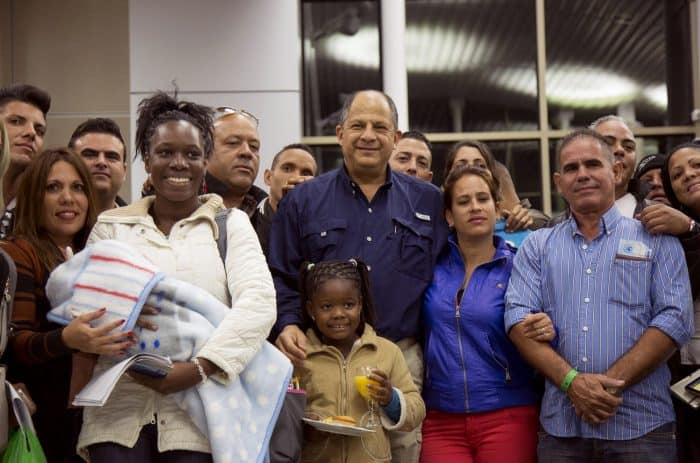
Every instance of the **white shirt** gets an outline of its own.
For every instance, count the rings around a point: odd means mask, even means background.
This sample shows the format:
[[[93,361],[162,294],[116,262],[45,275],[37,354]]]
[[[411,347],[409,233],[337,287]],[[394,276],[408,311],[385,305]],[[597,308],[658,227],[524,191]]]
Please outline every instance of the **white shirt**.
[[[631,193],[627,193],[614,202],[615,204],[621,214],[626,217],[634,218],[634,213],[637,203],[636,199]]]

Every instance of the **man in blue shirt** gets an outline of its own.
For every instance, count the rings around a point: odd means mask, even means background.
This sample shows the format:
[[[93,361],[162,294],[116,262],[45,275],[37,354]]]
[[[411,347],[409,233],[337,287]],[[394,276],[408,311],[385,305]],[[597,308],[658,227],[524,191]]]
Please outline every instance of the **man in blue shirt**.
[[[557,148],[558,171],[553,175],[557,189],[570,205],[573,216],[553,228],[538,230],[525,240],[516,257],[506,297],[505,327],[524,358],[548,378],[540,416],[544,432],[540,437],[538,453],[541,462],[633,462],[675,462],[674,414],[669,391],[670,374],[665,362],[672,353],[686,342],[694,331],[688,274],[682,249],[676,237],[649,234],[640,222],[622,216],[614,204],[615,183],[621,173],[604,138],[588,128],[570,133]],[[526,314],[541,311],[548,313],[558,331],[557,348],[524,337],[522,322]]]
[[[422,294],[430,281],[437,255],[446,242],[447,228],[443,215],[440,192],[433,184],[389,170],[388,161],[398,137],[396,108],[389,96],[377,91],[361,91],[352,95],[344,104],[336,134],[343,153],[343,166],[297,186],[283,198],[273,221],[270,239],[270,264],[277,292],[278,317],[275,332],[277,336],[276,344],[292,361],[301,362],[305,357],[306,338],[301,328],[301,309],[298,288],[299,265],[304,261],[317,262],[330,259],[360,258],[368,265],[377,321],[375,328],[379,334],[399,344],[416,381],[422,378],[422,355],[415,339],[420,331],[419,322]],[[394,461],[413,461],[413,457],[398,459]]]

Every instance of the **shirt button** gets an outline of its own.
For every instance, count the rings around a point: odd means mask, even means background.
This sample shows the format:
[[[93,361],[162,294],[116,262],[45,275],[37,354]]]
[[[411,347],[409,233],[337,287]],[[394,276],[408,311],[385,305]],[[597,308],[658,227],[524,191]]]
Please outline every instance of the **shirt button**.
[[[367,265],[367,270],[370,271],[372,270],[370,269],[372,269],[370,265]]]
[[[588,249],[588,245],[587,244],[583,244],[585,245],[582,245],[582,249],[584,250]]]
[[[588,361],[587,357],[583,356],[581,360],[582,360],[582,362],[586,363]]]
[[[368,208],[368,212],[371,213],[373,212],[372,208]]]
[[[583,326],[582,329],[582,331],[586,332],[588,331],[588,327],[587,326]]]
[[[592,272],[593,271],[589,268],[587,269],[586,270],[586,274],[589,274],[589,276]]]
[[[585,303],[589,303],[590,302],[590,298],[589,297],[585,297],[584,300]]]
[[[370,242],[372,241],[372,237],[371,236],[367,236],[366,239],[369,243]]]

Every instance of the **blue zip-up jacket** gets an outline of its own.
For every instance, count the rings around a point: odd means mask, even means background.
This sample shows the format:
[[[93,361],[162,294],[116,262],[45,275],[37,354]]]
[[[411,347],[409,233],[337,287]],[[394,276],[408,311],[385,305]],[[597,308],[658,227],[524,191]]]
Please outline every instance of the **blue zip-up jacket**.
[[[439,257],[432,281],[424,296],[423,312],[425,324],[425,377],[423,395],[427,408],[450,413],[470,413],[492,411],[509,407],[537,404],[540,399],[534,372],[521,357],[504,330],[504,312],[505,294],[512,268],[515,251],[500,237],[494,236],[495,253],[494,260],[476,267],[465,289],[459,307],[456,296],[462,287],[465,275],[465,267],[457,243],[456,236],[452,234]]]

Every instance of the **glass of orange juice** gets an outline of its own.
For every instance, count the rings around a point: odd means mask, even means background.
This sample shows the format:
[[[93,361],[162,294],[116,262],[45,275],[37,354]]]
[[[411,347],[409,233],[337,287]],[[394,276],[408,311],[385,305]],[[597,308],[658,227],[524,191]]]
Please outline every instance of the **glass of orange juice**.
[[[369,429],[375,429],[378,425],[378,421],[376,415],[376,401],[371,397],[368,385],[380,386],[380,383],[374,380],[369,377],[374,369],[372,366],[364,366],[357,369],[354,379],[355,385],[360,395],[368,402],[369,414],[368,419],[364,426]]]

